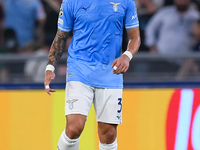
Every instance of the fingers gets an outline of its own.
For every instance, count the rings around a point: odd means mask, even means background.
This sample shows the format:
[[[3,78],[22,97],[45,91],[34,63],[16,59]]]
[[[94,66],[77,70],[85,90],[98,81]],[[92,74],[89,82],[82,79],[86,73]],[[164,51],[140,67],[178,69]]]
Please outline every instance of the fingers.
[[[45,89],[49,89],[50,88],[48,84],[47,86],[46,84]]]
[[[45,89],[48,94],[51,95],[51,92],[56,92],[56,90],[54,89],[52,89],[48,86],[50,85],[45,85]]]
[[[51,92],[56,92],[56,90],[49,88],[45,88],[45,89],[47,93],[47,94],[51,95]],[[46,85],[45,87],[49,86],[50,85]]]
[[[123,66],[121,70],[120,69],[121,73],[125,73],[128,69],[128,67],[127,66]]]
[[[118,70],[116,69],[119,67],[115,66],[113,68],[114,70]]]
[[[55,74],[51,71],[46,71],[45,75],[45,79],[44,83],[45,89],[47,93],[47,94],[51,95],[51,92],[56,92],[56,90],[50,88],[49,86],[51,82],[55,77]]]
[[[113,73],[116,74],[120,74],[121,70],[121,66],[120,68],[121,64],[116,64],[113,68]]]
[[[115,71],[115,65],[113,68],[113,73],[115,74],[119,74],[124,73],[129,69],[127,68],[129,67],[125,66],[120,65],[119,67],[116,66],[117,69]]]
[[[111,66],[112,69],[116,64],[117,62],[117,59],[115,59]]]
[[[129,61],[130,61],[128,57],[128,59],[126,58],[127,56],[126,57],[122,56],[118,58],[113,62],[113,63],[111,67],[113,68],[113,74],[118,74],[116,75],[123,73],[124,73],[128,70],[129,66]]]
[[[119,65],[117,59],[115,59],[111,66],[112,69],[113,67],[113,73],[116,74],[119,70],[120,63]]]

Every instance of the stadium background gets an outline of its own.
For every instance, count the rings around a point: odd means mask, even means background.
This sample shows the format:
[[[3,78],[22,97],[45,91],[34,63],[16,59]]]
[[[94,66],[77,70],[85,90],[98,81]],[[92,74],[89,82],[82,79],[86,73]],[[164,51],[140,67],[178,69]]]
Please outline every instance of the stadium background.
[[[164,88],[154,88],[150,89],[144,88],[139,89],[129,88],[124,89],[123,102],[123,124],[119,126],[118,134],[119,150],[170,150],[174,149],[181,150],[198,150],[200,147],[199,129],[200,123],[200,89]],[[23,150],[27,149],[32,150],[43,150],[41,149],[55,150],[58,139],[65,126],[64,107],[64,90],[60,89],[49,97],[44,90],[38,89],[40,90],[33,89],[35,90],[0,90],[0,134],[1,132],[0,141],[1,149],[10,150],[14,150],[18,149]],[[87,119],[86,126],[80,139],[80,149],[85,150],[98,150],[98,140],[94,109],[92,108]]]

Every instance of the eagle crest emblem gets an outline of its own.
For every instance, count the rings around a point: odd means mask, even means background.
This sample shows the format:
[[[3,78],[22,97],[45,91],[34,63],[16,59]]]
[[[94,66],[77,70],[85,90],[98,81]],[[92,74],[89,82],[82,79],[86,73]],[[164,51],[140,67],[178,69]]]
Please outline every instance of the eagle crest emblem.
[[[73,103],[77,101],[78,101],[78,99],[74,99],[72,100],[68,100],[67,103],[69,104],[69,108],[70,110],[73,109]]]
[[[118,5],[122,4],[120,3],[108,2],[113,5],[113,9],[116,13],[118,10]]]

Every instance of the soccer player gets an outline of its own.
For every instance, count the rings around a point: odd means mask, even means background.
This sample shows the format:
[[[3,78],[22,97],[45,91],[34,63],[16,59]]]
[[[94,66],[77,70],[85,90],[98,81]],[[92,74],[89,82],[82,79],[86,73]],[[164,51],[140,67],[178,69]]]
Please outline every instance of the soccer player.
[[[58,22],[58,30],[50,50],[48,64],[46,68],[45,79],[44,83],[46,91],[49,95],[56,90],[49,88],[50,81],[55,78],[54,69],[59,60],[62,55],[66,40],[71,30],[73,31],[73,37],[70,45],[68,49],[66,94],[65,103],[65,114],[67,122],[66,128],[61,135],[59,140],[57,150],[78,150],[79,146],[79,138],[84,128],[88,113],[93,102],[95,108],[98,125],[99,143],[99,150],[117,150],[118,145],[116,140],[117,134],[117,126],[122,123],[122,95],[123,81],[122,74],[128,70],[130,61],[138,50],[140,43],[139,24],[135,4],[133,0],[67,0],[63,0],[60,11]],[[122,35],[124,25],[127,30],[128,35],[130,40],[126,51],[122,54],[121,50],[122,42]]]

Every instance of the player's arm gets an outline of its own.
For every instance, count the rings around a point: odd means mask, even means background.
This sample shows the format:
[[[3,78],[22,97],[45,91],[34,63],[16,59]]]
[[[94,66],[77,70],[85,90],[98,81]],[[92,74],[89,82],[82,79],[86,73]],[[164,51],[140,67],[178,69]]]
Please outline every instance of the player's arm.
[[[111,67],[113,68],[113,73],[116,74],[124,73],[128,70],[129,66],[129,63],[132,58],[137,52],[141,43],[140,36],[140,34],[139,27],[131,29],[127,29],[127,33],[129,38],[129,42],[127,48],[127,49],[123,54],[122,56],[116,59],[115,60],[112,65]]]
[[[65,32],[58,29],[57,33],[50,49],[48,60],[48,64],[46,68],[44,84],[46,92],[50,95],[51,95],[51,92],[55,92],[55,90],[50,88],[49,85],[50,83],[55,77],[54,71],[55,67],[58,63],[63,53],[66,43],[67,38],[69,34],[69,32]]]
[[[127,29],[127,33],[129,38],[129,42],[127,48],[128,52],[129,50],[133,56],[136,54],[139,48],[141,43],[140,34],[139,27],[131,29]]]

